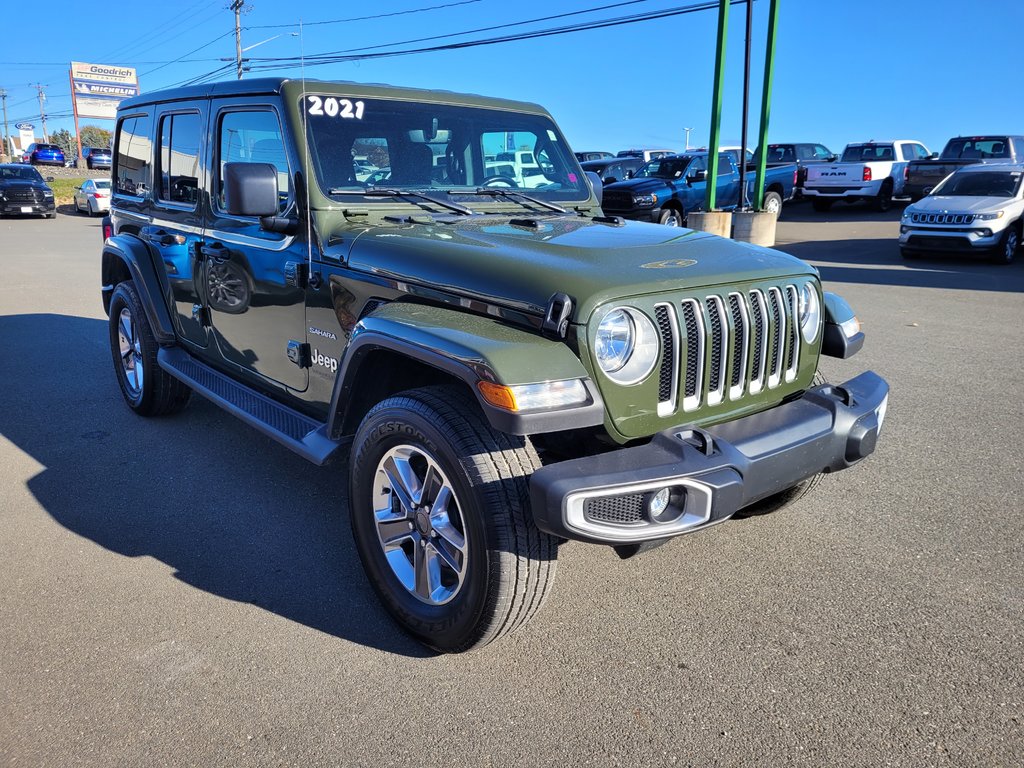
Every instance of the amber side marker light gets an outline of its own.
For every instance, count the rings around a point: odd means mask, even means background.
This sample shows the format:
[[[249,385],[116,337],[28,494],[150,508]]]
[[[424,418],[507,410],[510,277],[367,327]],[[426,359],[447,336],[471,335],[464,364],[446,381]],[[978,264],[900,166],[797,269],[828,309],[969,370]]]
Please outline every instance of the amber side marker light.
[[[507,386],[486,381],[477,382],[477,386],[485,401],[496,407],[515,412],[538,410],[583,405],[589,401],[589,396],[583,381],[576,379]]]

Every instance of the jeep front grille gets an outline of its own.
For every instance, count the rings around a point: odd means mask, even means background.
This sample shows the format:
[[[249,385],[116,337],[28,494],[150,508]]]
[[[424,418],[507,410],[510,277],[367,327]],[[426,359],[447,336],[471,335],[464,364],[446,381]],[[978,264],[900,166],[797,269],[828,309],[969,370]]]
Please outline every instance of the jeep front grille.
[[[800,360],[796,285],[787,285],[721,295],[711,294],[700,300],[687,298],[677,303],[661,303],[656,306],[655,314],[663,351],[659,373],[658,416],[668,416],[681,406],[686,413],[705,405],[717,405],[726,399],[733,400],[795,381]]]
[[[974,220],[975,214],[957,214],[915,213],[911,213],[911,220],[913,223],[930,224],[971,224]]]

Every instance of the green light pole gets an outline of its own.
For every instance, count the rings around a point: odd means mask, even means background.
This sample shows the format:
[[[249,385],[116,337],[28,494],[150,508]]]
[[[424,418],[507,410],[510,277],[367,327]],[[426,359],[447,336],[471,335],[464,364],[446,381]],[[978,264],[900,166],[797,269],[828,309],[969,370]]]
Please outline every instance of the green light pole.
[[[755,159],[756,167],[755,197],[754,206],[755,210],[762,210],[764,197],[764,181],[766,164],[767,138],[769,124],[775,47],[778,13],[778,0],[770,0],[763,89],[762,97],[758,155]]]
[[[720,128],[723,86],[724,82],[725,59],[728,24],[728,16],[730,0],[719,0],[718,34],[712,103],[712,108],[706,177],[706,210],[713,211],[716,205],[716,186],[718,171],[718,149],[720,141]]]

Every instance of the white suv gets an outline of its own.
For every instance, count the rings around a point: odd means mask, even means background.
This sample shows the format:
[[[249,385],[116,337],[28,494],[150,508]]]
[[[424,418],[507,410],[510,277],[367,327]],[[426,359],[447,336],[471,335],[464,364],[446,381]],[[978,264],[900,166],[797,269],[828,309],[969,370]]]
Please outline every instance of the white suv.
[[[997,263],[1011,263],[1021,242],[1022,215],[1024,211],[1023,184],[1024,164],[989,164],[966,166],[947,176],[929,195],[905,209],[901,222],[899,242],[903,258],[913,258],[922,252],[935,251],[989,254]]]

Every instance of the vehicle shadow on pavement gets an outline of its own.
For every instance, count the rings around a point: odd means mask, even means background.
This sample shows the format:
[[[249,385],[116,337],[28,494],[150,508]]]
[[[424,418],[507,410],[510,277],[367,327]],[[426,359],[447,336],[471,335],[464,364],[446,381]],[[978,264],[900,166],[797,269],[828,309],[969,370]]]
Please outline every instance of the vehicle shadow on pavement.
[[[180,581],[228,600],[252,604],[282,617],[351,642],[406,656],[427,657],[432,653],[402,633],[383,610],[364,575],[348,529],[346,465],[315,467],[197,396],[181,415],[147,420],[132,413],[123,402],[114,377],[105,320],[47,314],[0,316],[0,335],[6,346],[0,361],[0,378],[4,383],[4,406],[0,410],[0,434],[44,467],[26,483],[39,504],[62,526],[114,553],[130,558],[148,556],[167,564]],[[154,601],[167,593],[164,584],[138,599]],[[124,589],[147,589],[137,583]]]
[[[816,265],[823,281],[831,282],[982,291],[1013,292],[1024,292],[1024,252],[1010,265],[992,264],[982,257],[968,258],[954,255],[928,256],[911,260],[902,259],[895,239],[857,239],[812,241],[777,244],[775,248]]]

